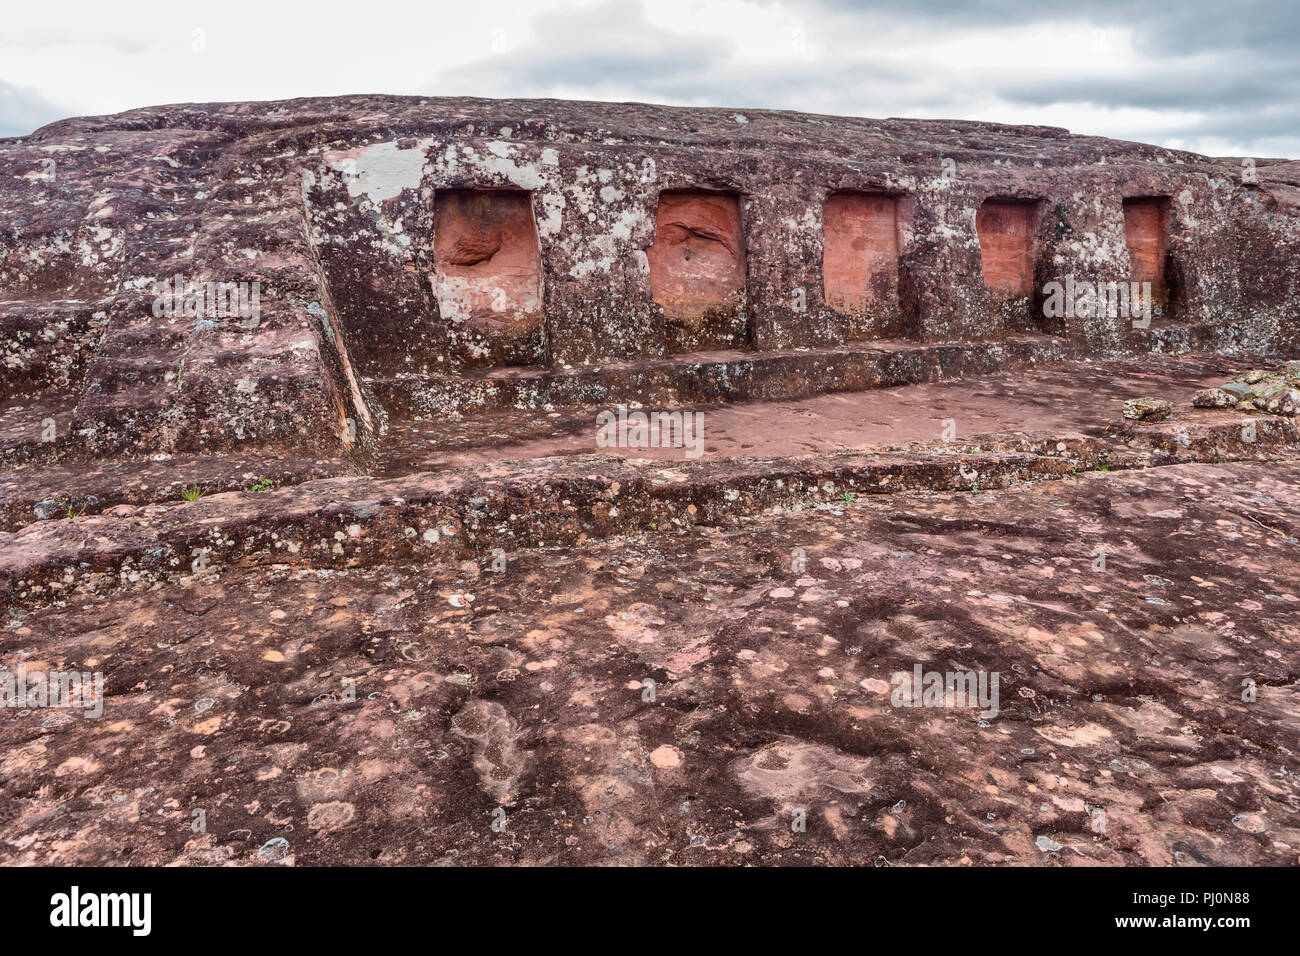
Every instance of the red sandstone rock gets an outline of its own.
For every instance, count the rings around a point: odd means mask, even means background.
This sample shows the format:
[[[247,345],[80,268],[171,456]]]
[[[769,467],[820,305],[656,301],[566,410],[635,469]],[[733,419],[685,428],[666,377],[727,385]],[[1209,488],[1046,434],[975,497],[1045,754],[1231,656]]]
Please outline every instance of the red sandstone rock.
[[[436,193],[434,220],[434,272],[431,277],[441,313],[452,323],[467,323],[490,342],[494,361],[525,365],[540,359],[542,322],[541,273],[537,235],[528,194],[517,190],[449,190]]]
[[[8,458],[224,448],[351,449],[373,446],[400,400],[435,411],[436,396],[523,371],[655,360],[672,353],[727,347],[762,356],[903,336],[918,344],[1002,340],[1008,328],[1055,335],[1082,353],[1200,347],[1219,351],[1296,348],[1300,178],[1293,163],[1260,161],[1258,184],[1244,184],[1232,163],[1141,145],[1071,135],[1059,129],[947,121],[832,119],[758,110],[739,123],[733,112],[630,105],[348,97],[276,103],[177,106],[57,123],[25,138],[0,141],[0,265],[3,422]],[[1164,281],[1168,306],[1153,329],[1137,329],[1122,317],[1076,315],[1045,321],[1038,306],[1042,284],[1068,275],[1081,282]],[[152,315],[155,282],[261,284],[258,324]],[[885,210],[865,220],[858,194],[895,197],[894,246]],[[484,233],[472,235],[453,209],[478,208]],[[46,419],[56,421],[56,441],[39,439]]]
[[[320,570],[219,565],[162,588],[145,579],[101,592],[84,587],[25,611],[5,646],[51,668],[93,664],[107,675],[105,719],[10,713],[0,726],[8,816],[0,832],[0,861],[10,864],[266,865],[258,849],[279,838],[296,865],[461,864],[1294,865],[1294,672],[1298,562],[1284,538],[1300,535],[1300,470],[1292,463],[1181,466],[1066,479],[998,493],[868,497],[816,509],[579,541],[563,549],[513,550],[503,573],[482,562],[403,561]],[[1001,673],[1000,717],[981,723],[972,708],[909,709],[890,706],[891,676],[917,663]],[[192,830],[192,808],[208,808],[205,833]],[[791,833],[792,809],[806,810],[806,832]],[[507,832],[490,829],[496,807],[506,808]],[[1107,571],[1095,570],[1095,549],[1107,553]],[[1259,697],[1242,702],[1246,675]]]
[[[1289,786],[1299,513],[1296,404],[1272,354],[1251,376],[1262,408],[1193,408],[1185,399],[1243,369],[1244,358],[1300,348],[1300,165],[1264,160],[1252,185],[1232,162],[1042,128],[947,121],[874,120],[608,104],[355,97],[282,103],[166,107],[61,123],[0,145],[0,536],[0,603],[8,658],[108,672],[107,722],[30,713],[0,723],[0,784],[15,812],[0,825],[0,858],[11,863],[1030,863],[1154,865],[1297,862]],[[705,458],[591,446],[594,409],[613,404],[703,406]],[[1004,675],[1002,717],[892,707],[890,676],[922,662]],[[1152,280],[1166,308],[1148,328],[1108,314],[1042,315],[1043,285],[1069,278],[1081,285]],[[211,314],[192,291],[257,283],[257,315]],[[1150,390],[1168,398],[1131,402],[1148,420],[1121,420],[1120,404]],[[199,803],[215,809],[200,836],[183,813]]]
[[[847,338],[868,338],[874,332],[897,330],[899,315],[898,198],[884,193],[834,193],[827,198],[823,217],[825,239],[823,270],[826,302],[829,307],[858,318],[860,323]]]

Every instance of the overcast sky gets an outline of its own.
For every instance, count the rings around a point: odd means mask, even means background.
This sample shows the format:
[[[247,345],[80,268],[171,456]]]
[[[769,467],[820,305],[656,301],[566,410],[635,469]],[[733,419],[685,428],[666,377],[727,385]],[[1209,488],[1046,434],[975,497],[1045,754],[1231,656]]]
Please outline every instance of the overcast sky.
[[[402,3],[378,0],[292,4],[269,0],[225,0],[219,3],[7,0],[0,15],[0,136],[25,134],[54,119],[169,103],[363,93],[587,98],[746,108],[775,108],[848,115],[959,118],[1063,126],[1078,132],[1151,142],[1213,154],[1300,157],[1300,0],[1121,2],[1114,0],[879,0],[496,0]]]

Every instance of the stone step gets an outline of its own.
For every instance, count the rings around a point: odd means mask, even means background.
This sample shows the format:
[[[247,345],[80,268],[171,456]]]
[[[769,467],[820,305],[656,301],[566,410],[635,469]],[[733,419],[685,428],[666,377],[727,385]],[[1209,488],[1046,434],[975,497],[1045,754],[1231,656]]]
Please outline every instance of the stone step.
[[[1041,335],[1023,335],[996,342],[933,344],[893,341],[872,341],[840,347],[767,352],[720,351],[679,354],[663,359],[605,364],[593,367],[492,369],[476,373],[366,379],[366,385],[379,404],[391,414],[427,414],[513,408],[624,403],[667,403],[678,404],[804,397],[815,394],[905,385],[988,373],[1003,369],[1064,360],[1074,354],[1065,339]]]

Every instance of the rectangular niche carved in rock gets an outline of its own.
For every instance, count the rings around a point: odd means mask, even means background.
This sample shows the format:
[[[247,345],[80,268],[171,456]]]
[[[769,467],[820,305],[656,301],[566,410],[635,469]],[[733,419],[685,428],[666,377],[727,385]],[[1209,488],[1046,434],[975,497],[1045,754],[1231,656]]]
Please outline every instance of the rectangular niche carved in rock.
[[[990,199],[983,202],[976,214],[976,226],[980,247],[983,276],[986,286],[1000,298],[1008,299],[1030,296],[1034,277],[1033,258],[1034,235],[1038,216],[1038,202]]]
[[[1145,197],[1123,199],[1126,244],[1129,251],[1131,266],[1131,282],[1150,282],[1154,307],[1166,310],[1168,297],[1165,272],[1166,242],[1169,203],[1166,197]]]
[[[836,192],[827,197],[824,210],[823,276],[825,299],[828,306],[853,317],[856,332],[882,331],[897,319],[899,262],[897,225],[898,197],[883,193],[861,192]]]
[[[543,319],[540,253],[530,194],[519,190],[491,189],[439,190],[435,196],[434,223],[434,284],[442,316],[452,323],[453,335],[472,340],[477,353],[493,352],[500,361],[530,361],[536,348],[523,346],[526,340],[538,339]]]
[[[654,243],[647,251],[650,287],[654,299],[668,319],[667,334],[671,352],[741,346],[748,340],[744,304],[745,280],[745,254],[739,197],[734,194],[697,190],[673,190],[660,193]]]

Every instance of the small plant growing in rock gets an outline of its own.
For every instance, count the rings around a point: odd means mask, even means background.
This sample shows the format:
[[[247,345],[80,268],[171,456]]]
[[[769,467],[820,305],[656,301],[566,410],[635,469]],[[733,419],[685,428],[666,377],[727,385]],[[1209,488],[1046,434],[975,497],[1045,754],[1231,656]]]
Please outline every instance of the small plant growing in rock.
[[[260,477],[251,485],[250,490],[253,491],[263,491],[270,490],[275,486],[271,479],[264,477]]]
[[[71,503],[67,503],[65,509],[65,518],[72,519],[82,516],[86,510],[86,506],[83,505],[78,508]]]
[[[854,502],[856,497],[854,493],[845,491],[840,497],[839,500],[844,503],[851,504]]]
[[[187,486],[182,489],[181,495],[184,500],[188,502],[195,501],[203,497],[204,493],[200,486],[196,485]]]

